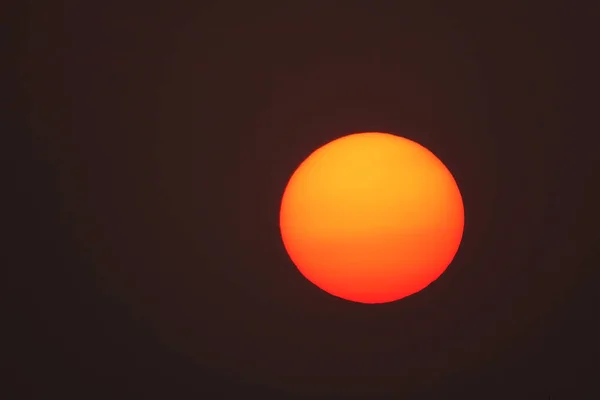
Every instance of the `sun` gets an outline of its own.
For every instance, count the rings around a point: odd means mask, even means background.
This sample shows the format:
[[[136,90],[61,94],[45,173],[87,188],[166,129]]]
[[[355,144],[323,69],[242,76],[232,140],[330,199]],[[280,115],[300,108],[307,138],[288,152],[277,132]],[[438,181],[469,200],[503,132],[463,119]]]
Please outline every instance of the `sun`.
[[[363,303],[384,303],[398,300],[422,290],[439,277],[447,268],[457,253],[462,238],[464,226],[464,211],[462,197],[454,177],[442,162],[431,152],[416,142],[391,134],[375,132],[350,134],[330,142],[316,150],[296,169],[285,188],[280,209],[280,230],[285,249],[298,270],[313,284],[332,295],[351,301]]]

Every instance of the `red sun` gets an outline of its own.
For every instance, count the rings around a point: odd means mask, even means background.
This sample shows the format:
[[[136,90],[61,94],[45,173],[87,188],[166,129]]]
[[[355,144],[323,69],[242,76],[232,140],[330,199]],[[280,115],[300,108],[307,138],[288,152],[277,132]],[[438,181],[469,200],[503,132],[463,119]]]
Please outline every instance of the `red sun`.
[[[390,134],[371,132],[348,135],[335,140],[314,151],[297,169],[291,177],[283,195],[280,213],[280,226],[283,242],[292,261],[306,278],[318,287],[334,296],[359,303],[383,303],[398,300],[422,290],[441,275],[452,261],[460,245],[464,226],[464,212],[461,194],[451,173],[437,157],[424,147],[410,140]]]

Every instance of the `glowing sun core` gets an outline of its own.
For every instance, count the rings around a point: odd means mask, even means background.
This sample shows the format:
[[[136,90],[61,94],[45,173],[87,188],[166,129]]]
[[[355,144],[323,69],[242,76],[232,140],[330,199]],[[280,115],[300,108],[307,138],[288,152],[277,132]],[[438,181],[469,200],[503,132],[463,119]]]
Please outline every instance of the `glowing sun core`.
[[[422,290],[442,274],[453,259],[461,242],[464,225],[464,212],[462,198],[454,178],[442,162],[426,148],[410,140],[390,134],[371,132],[344,136],[329,143],[316,150],[299,166],[290,179],[283,195],[280,212],[280,228],[284,245],[292,261],[306,278],[324,291],[347,300],[364,303],[383,303],[397,300]]]

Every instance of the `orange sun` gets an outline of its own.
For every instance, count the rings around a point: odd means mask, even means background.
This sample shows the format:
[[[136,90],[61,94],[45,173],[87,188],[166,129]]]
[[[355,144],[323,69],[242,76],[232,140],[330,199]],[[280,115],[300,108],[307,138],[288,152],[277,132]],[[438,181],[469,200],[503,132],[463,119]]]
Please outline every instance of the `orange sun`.
[[[282,199],[280,214],[280,225],[283,242],[292,261],[307,279],[326,292],[347,300],[364,303],[383,303],[397,300],[422,290],[442,274],[455,256],[462,238],[464,223],[464,212],[462,198],[454,178],[442,162],[426,148],[410,140],[390,134],[370,132],[348,135],[333,141],[316,150],[299,166],[290,179]]]

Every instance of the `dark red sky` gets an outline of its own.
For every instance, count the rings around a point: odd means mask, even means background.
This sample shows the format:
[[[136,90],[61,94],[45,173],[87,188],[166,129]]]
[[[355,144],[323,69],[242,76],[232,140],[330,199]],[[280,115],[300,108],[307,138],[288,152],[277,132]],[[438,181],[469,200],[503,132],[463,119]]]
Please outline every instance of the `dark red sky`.
[[[16,258],[9,265],[10,318],[15,317],[8,372],[16,394],[5,398],[43,398],[56,394],[66,398],[181,398],[190,395],[212,398],[289,393],[334,398],[420,395],[431,399],[470,394],[479,398],[569,398],[591,386],[598,348],[593,320],[598,295],[592,276],[594,235],[590,231],[594,155],[570,115],[577,73],[575,36],[579,24],[571,9],[523,1],[473,5],[450,2],[304,2],[257,7],[253,2],[146,2],[142,8],[115,1],[95,2],[29,3],[17,48],[19,98],[13,103],[25,117],[25,134],[10,158],[17,162],[13,208],[9,215]],[[451,268],[425,291],[395,303],[372,306],[355,304],[327,295],[305,280],[287,258],[278,231],[279,204],[286,182],[299,163],[317,147],[340,136],[365,130],[398,133],[422,144],[439,156],[453,173],[464,197],[466,219],[464,240]]]

